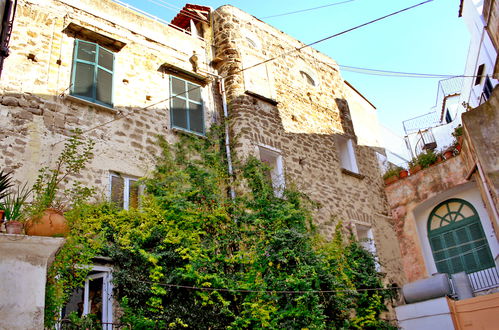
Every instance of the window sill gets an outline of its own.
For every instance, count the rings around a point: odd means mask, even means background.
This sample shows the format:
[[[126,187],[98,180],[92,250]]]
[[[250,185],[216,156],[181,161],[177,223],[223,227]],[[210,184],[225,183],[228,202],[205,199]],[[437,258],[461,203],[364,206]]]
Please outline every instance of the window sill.
[[[344,174],[355,177],[356,178],[361,180],[365,178],[365,176],[359,173],[353,172],[347,169],[343,168],[341,168],[341,172]]]
[[[206,135],[203,133],[199,133],[192,131],[190,131],[186,129],[176,127],[172,127],[171,129],[174,133],[178,134],[193,135],[202,138],[206,138]]]
[[[260,100],[268,103],[274,106],[277,106],[278,104],[279,103],[275,100],[264,96],[254,92],[247,90],[246,89],[245,94],[251,96]]]
[[[115,114],[119,114],[119,110],[115,109],[116,108],[106,106],[93,102],[80,98],[79,97],[68,94],[64,96],[64,99],[67,100],[89,106]]]

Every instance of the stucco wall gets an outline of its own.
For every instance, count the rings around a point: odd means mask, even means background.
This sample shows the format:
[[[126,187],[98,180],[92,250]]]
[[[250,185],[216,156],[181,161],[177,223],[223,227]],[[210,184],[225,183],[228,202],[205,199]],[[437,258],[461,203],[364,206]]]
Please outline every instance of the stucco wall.
[[[189,71],[194,70],[188,58],[196,51],[200,70],[207,71],[211,49],[206,42],[136,13],[109,0],[102,1],[42,0],[24,1],[20,0],[18,6],[11,42],[11,55],[6,59],[0,86],[1,99],[0,106],[0,167],[14,171],[15,178],[33,181],[40,167],[54,162],[72,128],[80,128],[95,141],[95,158],[79,180],[94,186],[105,195],[108,189],[110,171],[138,177],[145,175],[152,168],[154,159],[159,150],[156,144],[156,135],[163,135],[170,141],[176,140],[170,124],[169,76],[158,69],[165,62]],[[71,22],[126,44],[121,50],[115,53],[114,76],[114,107],[110,109],[68,96],[70,87],[74,44],[74,38],[71,32],[63,32]],[[216,110],[212,84],[208,84],[202,91],[205,112],[204,116],[206,127],[216,119]],[[28,59],[30,53],[35,59]]]
[[[400,283],[400,256],[395,234],[387,212],[387,206],[374,149],[357,144],[343,82],[337,64],[330,58],[310,47],[250,69],[257,59],[264,60],[301,47],[302,43],[232,6],[224,6],[217,9],[214,16],[214,28],[216,55],[219,60],[217,68],[222,76],[226,76],[226,85],[232,135],[237,138],[235,151],[239,156],[256,155],[257,146],[269,146],[282,154],[287,185],[291,182],[321,205],[315,213],[315,221],[324,236],[331,238],[338,220],[343,220],[346,225],[357,222],[372,227],[375,241],[383,272],[388,273],[388,281]],[[360,175],[352,175],[341,170],[337,138],[346,138],[353,140]],[[299,72],[304,71],[315,80],[315,86],[309,85]]]

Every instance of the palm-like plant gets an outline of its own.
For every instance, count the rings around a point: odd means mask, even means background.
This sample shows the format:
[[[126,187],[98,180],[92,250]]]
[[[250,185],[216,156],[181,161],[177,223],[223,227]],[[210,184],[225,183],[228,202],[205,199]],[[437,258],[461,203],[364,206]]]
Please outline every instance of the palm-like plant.
[[[27,183],[26,183],[20,188],[18,187],[17,191],[10,191],[6,193],[2,201],[0,201],[0,210],[3,210],[4,212],[5,221],[21,221],[23,217],[25,209],[27,199],[31,193],[32,189],[28,188]]]
[[[1,200],[9,194],[8,191],[9,188],[12,187],[12,183],[11,181],[12,177],[11,176],[11,172],[4,173],[3,169],[0,173],[0,200]]]

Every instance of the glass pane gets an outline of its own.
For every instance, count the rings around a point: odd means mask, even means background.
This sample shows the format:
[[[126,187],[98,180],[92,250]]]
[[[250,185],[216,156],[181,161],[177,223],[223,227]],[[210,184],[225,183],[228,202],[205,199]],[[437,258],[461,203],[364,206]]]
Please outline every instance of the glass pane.
[[[464,269],[460,255],[456,257],[452,258],[448,261],[450,261],[451,271],[452,274],[463,271]]]
[[[76,63],[74,75],[74,79],[73,94],[86,97],[93,98],[94,80],[94,66],[92,65],[81,63]]]
[[[99,55],[98,64],[103,67],[111,71],[113,71],[113,53],[103,48],[99,48]]]
[[[201,87],[197,85],[189,83],[187,84],[189,93],[188,91],[189,96],[189,100],[200,103],[202,102],[201,95]]]
[[[91,43],[80,41],[78,41],[77,57],[78,59],[95,63],[96,51],[96,45]]]
[[[89,279],[89,285],[88,306],[88,310],[89,314],[92,314],[96,316],[97,320],[102,320],[103,299],[103,277],[99,277],[101,278]]]
[[[454,232],[447,232],[443,234],[444,243],[446,247],[451,247],[456,245],[455,239],[453,233]]]
[[[482,231],[481,224],[477,222],[476,222],[472,224],[468,226],[468,227],[470,234],[472,240],[476,240],[484,238],[483,232]]]
[[[113,75],[108,72],[101,69],[98,69],[97,80],[97,90],[96,99],[104,103],[111,105],[112,103],[112,76]]]
[[[185,83],[184,81],[174,77],[173,76],[171,81],[172,87],[172,96],[174,96],[178,94],[181,94],[178,96],[187,97],[187,95],[185,95],[186,90]]]
[[[435,213],[437,215],[441,217],[444,217],[448,212],[446,204],[442,205]]]
[[[120,177],[115,176],[111,176],[111,201],[117,205],[119,207],[123,208],[124,206],[124,179]]]
[[[174,98],[172,102],[172,122],[173,126],[188,129],[187,124],[187,120],[186,101],[176,98]]]
[[[441,261],[443,262],[437,262],[436,265],[437,269],[439,273],[449,273],[450,271],[448,265],[449,264],[445,261]]]
[[[457,202],[452,202],[448,203],[448,204],[450,211],[455,212],[457,212],[462,204],[463,203]]]
[[[464,255],[463,258],[465,265],[467,273],[476,269],[478,265],[476,260],[475,257],[474,253],[471,253],[471,252]]]
[[[194,132],[203,133],[203,112],[202,105],[195,104],[193,103],[189,103],[189,113],[190,127],[189,129]]]
[[[138,180],[129,180],[129,208],[138,208],[139,196],[139,185],[137,181]]]
[[[470,207],[466,205],[465,204],[461,210],[461,214],[466,218],[470,217],[474,215],[474,213]]]
[[[83,314],[83,308],[84,292],[83,288],[79,288],[74,290],[69,299],[67,303],[62,310],[62,318],[67,318],[67,316],[73,312],[76,312],[80,318]]]

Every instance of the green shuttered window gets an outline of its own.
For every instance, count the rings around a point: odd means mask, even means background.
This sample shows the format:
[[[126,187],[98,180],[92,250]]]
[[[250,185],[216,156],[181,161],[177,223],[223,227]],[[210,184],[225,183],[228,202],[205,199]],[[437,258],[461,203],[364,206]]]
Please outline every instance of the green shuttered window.
[[[75,40],[71,91],[71,95],[96,103],[113,107],[113,81],[114,59],[114,53],[102,47],[97,44],[80,40]]]
[[[434,208],[430,215],[428,222],[428,235],[434,259],[438,272],[452,274],[464,271],[470,273],[485,269],[490,268],[495,266],[493,258],[479,218],[477,212],[471,204],[461,199],[450,199],[440,204]]]
[[[172,127],[185,130],[199,134],[204,134],[204,122],[203,105],[200,86],[176,77],[170,75],[170,91],[172,96],[171,99],[171,119]]]

